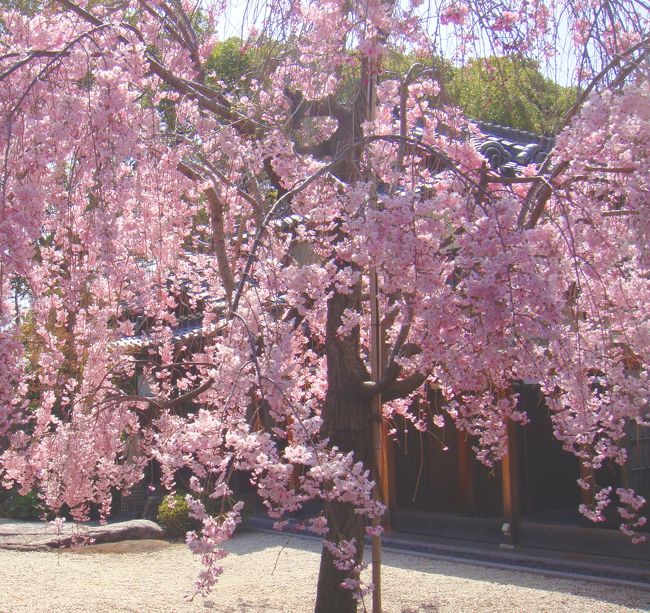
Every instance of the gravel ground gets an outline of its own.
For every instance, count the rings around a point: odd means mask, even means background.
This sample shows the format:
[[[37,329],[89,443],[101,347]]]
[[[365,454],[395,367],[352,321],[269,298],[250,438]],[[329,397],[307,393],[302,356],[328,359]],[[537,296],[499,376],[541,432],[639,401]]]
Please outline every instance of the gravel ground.
[[[153,540],[127,541],[56,552],[28,552],[0,550],[0,609],[1,613],[30,612],[179,613],[183,612],[258,613],[276,612],[297,613],[313,611],[319,559],[319,542],[302,537],[262,532],[242,532],[227,545],[231,554],[224,561],[225,571],[215,591],[207,598],[187,599],[200,564],[184,545]],[[616,613],[650,611],[650,592],[583,581],[552,578],[520,572],[486,568],[384,551],[384,613],[565,613]]]

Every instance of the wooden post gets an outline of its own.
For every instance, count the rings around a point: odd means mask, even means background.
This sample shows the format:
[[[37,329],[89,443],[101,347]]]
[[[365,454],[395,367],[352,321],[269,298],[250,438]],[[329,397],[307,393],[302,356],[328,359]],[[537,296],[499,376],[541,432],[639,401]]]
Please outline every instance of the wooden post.
[[[375,483],[374,494],[375,500],[384,500],[386,482],[384,468],[384,441],[382,407],[381,395],[377,394],[372,398],[373,422],[373,436],[375,472],[373,476]],[[371,343],[370,347],[371,367],[371,373],[375,382],[381,378],[381,326],[379,309],[377,297],[378,283],[376,270],[370,270]],[[373,613],[382,613],[381,594],[381,535],[372,535],[372,571],[373,593]],[[373,519],[372,527],[379,527],[382,522],[378,519]]]
[[[375,471],[374,477],[375,485],[373,494],[376,500],[385,500],[387,477],[385,465],[386,456],[381,394],[376,394],[372,400],[373,423],[372,429]],[[378,278],[376,268],[371,265],[369,275],[370,310],[371,314],[370,349],[371,374],[374,381],[378,382],[382,376],[382,342],[381,317],[378,299]],[[373,613],[382,613],[381,594],[381,535],[372,535],[372,566],[373,600],[372,609]],[[377,66],[373,58],[368,58],[368,87],[367,91],[368,119],[374,120],[376,113],[376,90]],[[379,519],[373,519],[372,524],[375,529],[382,524]]]
[[[502,460],[503,517],[504,521],[502,528],[503,540],[500,546],[506,548],[513,548],[518,544],[519,512],[518,463],[517,438],[516,424],[508,418],[507,427],[507,453]]]

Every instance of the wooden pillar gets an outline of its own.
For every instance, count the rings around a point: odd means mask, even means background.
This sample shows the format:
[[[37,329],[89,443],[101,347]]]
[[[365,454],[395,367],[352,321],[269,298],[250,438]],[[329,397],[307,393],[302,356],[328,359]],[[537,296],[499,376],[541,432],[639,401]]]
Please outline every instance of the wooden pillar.
[[[511,548],[518,544],[518,534],[520,517],[519,504],[519,474],[517,440],[517,425],[509,419],[507,425],[507,454],[503,457],[502,462],[503,515],[504,521],[502,528],[503,540],[500,547]]]
[[[457,446],[457,458],[459,474],[459,508],[462,513],[467,514],[473,514],[475,510],[474,485],[474,475],[472,459],[472,452],[468,442],[468,434],[456,428]]]

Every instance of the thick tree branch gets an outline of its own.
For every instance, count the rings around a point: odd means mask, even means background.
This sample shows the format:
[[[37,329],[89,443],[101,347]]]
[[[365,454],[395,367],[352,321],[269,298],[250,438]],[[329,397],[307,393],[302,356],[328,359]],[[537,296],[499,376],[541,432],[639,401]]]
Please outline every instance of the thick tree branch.
[[[302,125],[303,120],[307,117],[315,118],[318,117],[332,117],[337,118],[343,113],[348,112],[338,101],[335,95],[330,95],[323,99],[317,100],[304,101],[302,93],[298,91],[291,91],[288,89],[284,91],[291,103],[291,107],[290,124],[293,129],[299,129]]]
[[[32,50],[27,53],[26,57],[16,62],[2,73],[0,73],[0,81],[2,81],[24,65],[32,61],[32,60],[44,57],[51,57],[53,58],[62,57],[68,53],[66,51],[58,50]],[[18,54],[9,54],[13,56]]]
[[[70,0],[57,0],[59,3],[69,10],[73,12],[86,21],[90,23],[95,26],[99,26],[104,25],[102,21],[91,13]]]
[[[386,402],[406,397],[424,384],[427,379],[427,375],[419,372],[416,372],[403,379],[396,381],[385,390],[382,394],[382,402]]]
[[[224,216],[224,205],[222,200],[215,189],[211,187],[206,190],[205,193],[208,200],[210,213],[212,237],[212,244],[213,250],[217,257],[218,266],[224,287],[228,304],[231,303],[235,284],[233,275],[229,264],[225,239]]]

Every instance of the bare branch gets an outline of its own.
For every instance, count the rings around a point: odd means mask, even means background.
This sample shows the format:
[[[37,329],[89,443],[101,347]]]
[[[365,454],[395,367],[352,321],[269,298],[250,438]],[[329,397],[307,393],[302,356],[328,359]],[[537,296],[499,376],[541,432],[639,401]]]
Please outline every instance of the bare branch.
[[[0,81],[1,81],[26,64],[37,58],[48,57],[61,57],[67,53],[67,52],[60,50],[33,50],[28,53],[26,57],[16,62],[4,72],[0,74]]]

